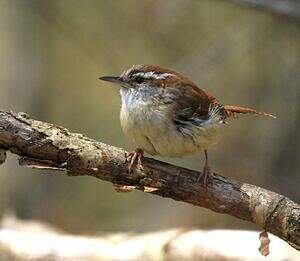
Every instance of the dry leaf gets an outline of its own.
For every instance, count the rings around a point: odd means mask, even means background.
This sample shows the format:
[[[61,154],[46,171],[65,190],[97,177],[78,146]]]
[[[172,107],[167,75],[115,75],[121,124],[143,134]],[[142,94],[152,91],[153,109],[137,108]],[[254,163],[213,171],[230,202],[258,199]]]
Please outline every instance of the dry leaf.
[[[150,193],[154,191],[158,190],[158,188],[150,187],[145,186],[144,188],[144,192]]]
[[[259,238],[261,244],[259,248],[259,253],[260,251],[261,255],[266,256],[270,253],[269,250],[270,238],[269,240],[268,233],[266,231],[262,231],[264,232],[260,233]]]
[[[117,191],[115,192],[126,193],[130,192],[135,189],[135,186],[122,185],[118,184],[113,184],[114,188]]]

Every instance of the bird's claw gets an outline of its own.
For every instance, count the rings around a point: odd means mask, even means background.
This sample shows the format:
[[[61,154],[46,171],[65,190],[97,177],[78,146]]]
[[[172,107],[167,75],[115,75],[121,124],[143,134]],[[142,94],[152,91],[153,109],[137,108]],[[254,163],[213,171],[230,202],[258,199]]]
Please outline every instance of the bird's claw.
[[[139,149],[136,149],[136,150],[125,154],[126,162],[130,162],[128,168],[129,172],[131,172],[134,166],[138,166],[136,167],[140,168],[142,167],[142,163],[141,158],[142,158],[144,153],[143,150],[138,148]]]
[[[208,185],[211,174],[211,170],[209,166],[210,165],[205,164],[203,169],[202,174],[199,175],[197,181],[199,184],[201,181],[201,179],[203,179],[202,184],[205,190],[206,190]]]

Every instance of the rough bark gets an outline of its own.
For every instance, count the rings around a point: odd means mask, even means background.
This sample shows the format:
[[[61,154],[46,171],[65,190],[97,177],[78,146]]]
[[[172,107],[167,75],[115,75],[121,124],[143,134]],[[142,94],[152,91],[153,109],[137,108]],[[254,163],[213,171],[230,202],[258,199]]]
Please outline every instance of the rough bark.
[[[143,168],[138,168],[132,173],[127,173],[128,166],[125,162],[125,150],[92,140],[80,134],[70,132],[66,129],[52,124],[31,119],[26,114],[0,111],[0,149],[12,151],[10,152],[20,155],[20,165],[36,168],[61,170],[72,176],[83,175],[89,175],[118,185],[118,190],[130,191],[136,189],[161,196],[170,198],[210,209],[216,212],[228,214],[244,220],[252,222],[262,229],[272,233],[286,241],[296,249],[300,250],[300,205],[283,196],[259,187],[230,179],[213,173],[211,182],[206,190],[196,181],[200,173],[195,171],[179,167],[148,158],[143,158]]]

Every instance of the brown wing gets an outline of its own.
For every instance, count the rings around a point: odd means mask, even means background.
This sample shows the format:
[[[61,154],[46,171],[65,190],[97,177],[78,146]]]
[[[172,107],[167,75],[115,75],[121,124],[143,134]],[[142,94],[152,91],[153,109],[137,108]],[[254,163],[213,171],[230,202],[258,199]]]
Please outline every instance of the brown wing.
[[[209,111],[210,107],[220,106],[219,102],[213,96],[206,92],[200,89],[192,83],[188,83],[179,87],[181,91],[181,96],[178,100],[174,108],[175,110],[174,123],[181,124],[187,123],[189,122],[195,124],[199,124],[203,121],[207,120],[209,117]]]
[[[197,87],[195,84],[186,77],[172,70],[166,69],[159,66],[153,65],[136,65],[131,69],[131,73],[144,71],[145,72],[155,72],[156,75],[163,74],[171,74],[162,81],[161,79],[151,79],[151,83],[158,88],[168,88],[164,98],[166,103],[171,103],[175,106],[173,108],[175,112],[174,115],[174,121],[182,121],[198,119],[201,120],[206,120],[209,116],[209,110],[210,106],[220,106],[219,102],[211,95]],[[168,99],[168,95],[172,96]],[[173,101],[175,97],[176,102]]]

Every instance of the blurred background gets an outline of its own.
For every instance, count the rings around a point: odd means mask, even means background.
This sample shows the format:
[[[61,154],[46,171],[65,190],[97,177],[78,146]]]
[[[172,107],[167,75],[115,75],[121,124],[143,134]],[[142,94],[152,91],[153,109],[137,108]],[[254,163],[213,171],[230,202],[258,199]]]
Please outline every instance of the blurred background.
[[[287,196],[299,202],[300,166],[300,22],[220,0],[169,0],[161,1],[139,0],[104,1],[90,0],[86,1],[56,0],[40,1],[0,0],[0,109],[26,112],[34,118],[58,124],[103,142],[131,150],[135,147],[123,135],[119,121],[120,102],[118,88],[98,80],[98,76],[118,74],[134,64],[143,63],[157,64],[174,69],[188,76],[202,88],[211,92],[223,103],[249,106],[277,115],[277,119],[254,117],[242,117],[224,127],[219,144],[209,151],[210,163],[215,172],[246,182],[261,186]],[[186,204],[136,191],[125,194],[116,193],[111,184],[88,177],[69,177],[53,171],[40,171],[18,167],[15,156],[10,155],[8,162],[0,167],[0,216],[9,211],[14,211],[19,218],[43,220],[73,233],[94,233],[98,231],[151,231],[174,227],[255,229],[250,223]],[[201,155],[177,160],[163,159],[175,164],[194,169],[202,169],[203,159]]]

